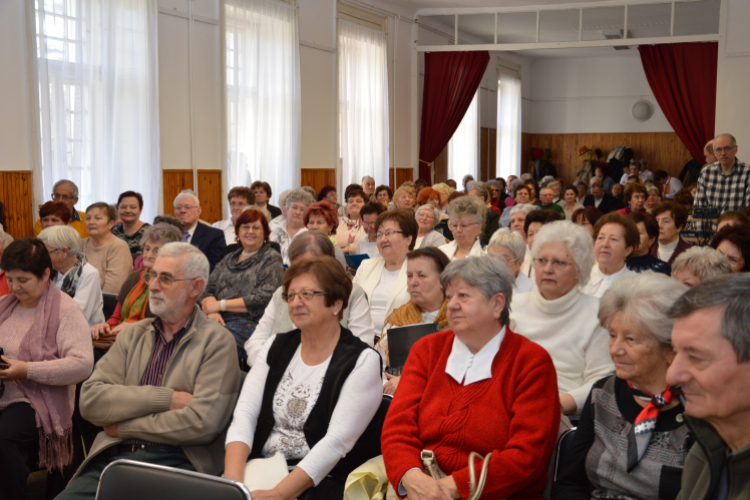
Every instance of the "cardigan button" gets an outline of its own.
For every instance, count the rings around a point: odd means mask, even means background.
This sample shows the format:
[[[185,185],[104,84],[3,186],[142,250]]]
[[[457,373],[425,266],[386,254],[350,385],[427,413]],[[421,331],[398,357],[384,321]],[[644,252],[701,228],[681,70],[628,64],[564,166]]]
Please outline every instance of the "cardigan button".
[[[683,414],[679,414],[676,416],[676,420],[678,423],[682,423],[684,420]]]

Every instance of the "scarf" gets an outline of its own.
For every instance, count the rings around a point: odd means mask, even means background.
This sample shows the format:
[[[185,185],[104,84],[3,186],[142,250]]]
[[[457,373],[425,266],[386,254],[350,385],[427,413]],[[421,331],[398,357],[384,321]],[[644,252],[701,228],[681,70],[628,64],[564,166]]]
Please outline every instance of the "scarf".
[[[418,324],[422,323],[423,319],[422,312],[420,308],[410,300],[404,305],[394,310],[386,320],[386,325],[390,325],[394,327],[399,327]],[[443,331],[449,328],[447,318],[447,300],[444,300],[435,319],[438,324],[439,331]],[[381,349],[376,348],[384,357],[385,365],[389,367],[389,355],[387,337],[387,333],[385,327],[378,344]]]
[[[138,281],[125,298],[121,308],[121,322],[136,322],[145,318],[149,295],[148,285],[142,277],[146,270],[144,269],[140,272]]]
[[[639,413],[632,428],[628,436],[627,471],[629,473],[633,470],[644,455],[652,437],[660,409],[670,404],[672,397],[682,393],[681,388],[668,386],[663,393],[655,395],[649,394],[636,388],[628,381],[628,386],[632,394],[641,399],[646,399],[650,400],[649,404]]]
[[[87,261],[85,254],[79,253],[77,256],[77,261],[71,269],[67,273],[59,290],[67,294],[72,298],[74,298],[80,278],[82,274],[83,268]]]
[[[39,465],[48,469],[61,469],[72,462],[72,416],[67,385],[55,386],[40,383],[27,379],[15,381],[36,412],[36,422],[39,429]],[[57,336],[60,323],[60,305],[62,292],[55,287],[50,280],[45,291],[36,306],[34,320],[29,330],[24,334],[19,347],[18,359],[27,362],[40,362],[60,359],[57,343]],[[10,316],[19,300],[13,295],[0,302],[0,325]]]

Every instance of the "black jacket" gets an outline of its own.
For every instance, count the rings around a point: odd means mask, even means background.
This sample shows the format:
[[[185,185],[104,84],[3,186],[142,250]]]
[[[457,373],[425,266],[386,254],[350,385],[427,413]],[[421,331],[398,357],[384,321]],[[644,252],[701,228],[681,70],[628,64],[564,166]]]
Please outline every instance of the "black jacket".
[[[282,215],[282,210],[278,207],[274,206],[270,204],[266,204],[266,208],[270,213],[272,217],[272,219]]]
[[[618,209],[618,203],[617,199],[610,194],[605,192],[602,200],[598,208],[605,214],[614,211]],[[591,193],[584,198],[584,207],[592,206],[596,207],[594,196]]]
[[[211,272],[220,260],[223,251],[226,246],[226,242],[224,232],[218,229],[199,222],[197,224],[190,243],[198,248],[205,254],[209,261]]]

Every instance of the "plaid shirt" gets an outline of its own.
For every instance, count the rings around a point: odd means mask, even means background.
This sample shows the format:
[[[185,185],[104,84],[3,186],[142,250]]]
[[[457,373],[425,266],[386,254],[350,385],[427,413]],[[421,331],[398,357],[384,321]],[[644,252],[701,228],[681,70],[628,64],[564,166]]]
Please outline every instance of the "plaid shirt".
[[[198,309],[196,307],[184,326],[174,335],[171,341],[167,342],[164,336],[163,325],[159,317],[154,318],[152,325],[155,331],[156,339],[152,356],[140,382],[140,386],[161,386],[163,377],[169,360],[179,342],[192,324],[196,315]],[[162,444],[135,439],[125,440],[124,444],[143,446],[161,446]]]
[[[694,205],[695,208],[713,208],[718,209],[719,214],[729,211],[736,211],[745,206],[750,205],[750,166],[736,159],[734,166],[729,174],[724,174],[719,162],[712,163],[703,169],[698,180],[698,187]]]

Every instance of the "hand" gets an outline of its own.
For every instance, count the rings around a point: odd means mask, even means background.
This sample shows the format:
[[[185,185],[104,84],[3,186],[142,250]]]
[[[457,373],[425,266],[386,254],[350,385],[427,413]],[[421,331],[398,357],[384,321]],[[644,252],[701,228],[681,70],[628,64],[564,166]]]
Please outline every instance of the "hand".
[[[127,322],[123,322],[110,329],[109,335],[115,335],[125,328],[124,327],[128,325],[128,323]]]
[[[204,299],[201,303],[201,308],[204,313],[208,315],[212,313],[219,313],[221,310],[220,302],[214,297],[209,296]]]
[[[119,437],[119,434],[117,428],[117,423],[113,423],[103,427],[103,429],[106,435],[117,438]]]
[[[451,475],[446,477],[439,480],[439,482],[443,484],[449,491],[453,499],[460,500],[461,498],[461,494],[458,489],[454,479]]]
[[[225,327],[225,323],[220,313],[209,313],[211,314],[207,314],[208,318],[215,321],[221,325]]]
[[[563,394],[560,398],[561,405],[563,414],[568,415],[575,415],[577,412],[577,405],[574,398],[568,394]]]
[[[451,492],[445,484],[425,474],[420,470],[414,469],[406,473],[402,479],[402,485],[407,492],[409,500],[452,500]],[[393,488],[397,488],[396,484]]]
[[[90,328],[91,336],[93,340],[98,340],[100,336],[108,335],[111,331],[111,326],[107,323],[100,323]]]
[[[192,401],[193,397],[190,393],[178,391],[174,391],[171,398],[170,405],[170,410],[179,410],[184,408],[188,406]]]
[[[386,373],[386,377],[388,378],[388,382],[384,386],[383,390],[384,394],[391,395],[395,393],[396,389],[401,377],[393,375]]]
[[[251,492],[251,496],[253,500],[285,500],[281,494],[272,489],[273,490],[256,490]]]
[[[26,379],[27,377],[28,364],[24,361],[11,359],[3,355],[0,359],[3,363],[7,363],[11,366],[4,370],[0,369],[0,380],[5,381],[5,380],[10,381]]]

